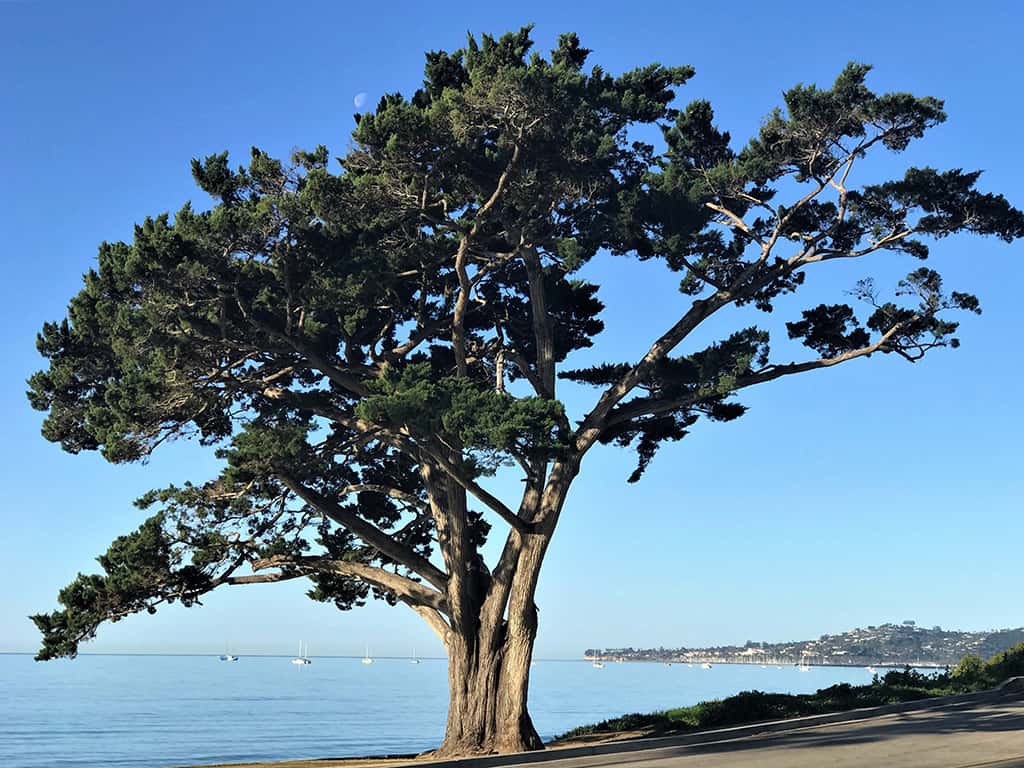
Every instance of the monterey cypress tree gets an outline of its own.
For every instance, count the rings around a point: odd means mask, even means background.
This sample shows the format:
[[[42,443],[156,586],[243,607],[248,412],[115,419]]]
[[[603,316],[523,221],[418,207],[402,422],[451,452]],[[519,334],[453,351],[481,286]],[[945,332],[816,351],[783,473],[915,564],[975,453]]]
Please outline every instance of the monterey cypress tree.
[[[548,58],[532,53],[528,28],[502,37],[471,39],[462,51],[428,53],[423,87],[409,98],[393,93],[357,121],[350,150],[335,166],[324,147],[296,153],[287,163],[254,148],[247,167],[230,167],[226,153],[193,162],[193,176],[215,205],[144,220],[131,243],[104,243],[65,319],[45,326],[37,344],[49,367],[30,379],[30,403],[47,414],[42,433],[71,453],[96,449],[111,462],[139,462],[170,438],[193,437],[224,459],[220,476],[151,492],[137,503],[152,515],[99,558],[104,574],[80,577],[60,593],[61,610],[33,617],[44,636],[38,659],[72,656],[102,623],[177,600],[189,606],[218,586],[309,579],[312,597],[348,609],[374,597],[409,606],[432,627],[448,652],[451,704],[441,755],[540,748],[527,708],[529,668],[538,619],[534,599],[541,565],[567,496],[588,451],[599,442],[633,447],[637,480],[663,441],[680,440],[697,420],[728,421],[745,412],[737,397],[747,387],[884,353],[916,361],[933,348],[957,346],[955,310],[980,311],[974,296],[944,289],[939,273],[920,265],[890,292],[863,280],[853,293],[864,314],[845,304],[810,306],[784,328],[810,350],[802,362],[773,362],[766,329],[742,326],[706,347],[691,339],[704,322],[745,304],[768,313],[776,297],[798,291],[808,270],[835,259],[927,258],[929,239],[965,232],[1011,240],[1024,235],[1024,216],[1002,197],[975,190],[979,173],[916,167],[883,184],[854,185],[858,168],[869,154],[900,151],[945,119],[941,100],[902,93],[875,94],[864,84],[869,67],[851,63],[828,89],[797,85],[742,149],[715,125],[709,103],[671,106],[692,69],[651,64],[616,76],[586,65],[589,52],[567,34]],[[683,305],[673,323],[629,360],[573,368],[573,352],[593,345],[603,327],[598,288],[575,274],[593,258],[659,259],[678,276]],[[588,410],[569,414],[557,394],[560,379],[591,385],[597,390]],[[488,478],[501,468],[522,474],[522,497],[500,499],[487,490]],[[505,537],[499,559],[488,565],[479,552],[488,535]],[[636,140],[638,125],[661,129],[660,147]]]

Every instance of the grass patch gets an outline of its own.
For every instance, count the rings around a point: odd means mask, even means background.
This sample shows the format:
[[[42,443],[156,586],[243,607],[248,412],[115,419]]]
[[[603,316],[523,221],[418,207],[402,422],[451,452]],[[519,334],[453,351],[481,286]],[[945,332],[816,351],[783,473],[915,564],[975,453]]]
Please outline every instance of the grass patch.
[[[803,716],[834,713],[867,707],[899,703],[934,697],[990,689],[1007,678],[1024,674],[1024,642],[986,661],[974,656],[967,656],[951,671],[928,674],[907,669],[876,676],[870,684],[859,686],[842,683],[808,694],[776,694],[750,690],[724,699],[701,702],[690,706],[649,713],[627,714],[595,724],[578,727],[557,738],[562,740],[591,735],[638,731],[651,735],[673,734]]]

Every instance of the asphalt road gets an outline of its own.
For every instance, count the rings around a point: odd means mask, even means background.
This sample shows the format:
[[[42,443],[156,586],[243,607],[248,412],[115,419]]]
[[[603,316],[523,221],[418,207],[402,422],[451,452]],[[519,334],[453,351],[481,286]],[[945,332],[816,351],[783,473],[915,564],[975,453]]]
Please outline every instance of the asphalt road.
[[[984,703],[970,702],[926,710],[899,713],[860,721],[794,729],[770,734],[687,745],[668,746],[622,753],[560,759],[548,759],[536,764],[539,768],[574,768],[627,765],[633,768],[831,768],[1024,768],[1024,698],[1006,698]]]
[[[869,709],[844,714],[852,720],[811,726],[812,720],[748,726],[677,737],[567,747],[531,753],[432,762],[370,759],[330,759],[223,766],[219,768],[474,768],[587,768],[623,766],[630,768],[1024,768],[1024,690],[1016,693],[971,696],[942,700],[916,702],[903,711],[873,716]]]

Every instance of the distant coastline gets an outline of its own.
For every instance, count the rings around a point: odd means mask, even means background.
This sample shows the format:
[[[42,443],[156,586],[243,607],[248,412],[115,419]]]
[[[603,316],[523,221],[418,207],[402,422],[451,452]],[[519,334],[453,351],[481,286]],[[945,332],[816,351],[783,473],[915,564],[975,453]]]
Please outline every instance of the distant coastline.
[[[1024,628],[975,631],[944,630],[940,627],[925,628],[910,620],[897,624],[889,623],[850,630],[836,635],[824,635],[816,640],[770,643],[749,641],[741,646],[730,645],[702,648],[624,648],[586,649],[583,659],[606,662],[638,662],[712,664],[745,664],[769,666],[795,665],[807,666],[902,668],[908,666],[919,668],[942,668],[954,665],[967,655],[974,655],[986,659],[1024,641]]]

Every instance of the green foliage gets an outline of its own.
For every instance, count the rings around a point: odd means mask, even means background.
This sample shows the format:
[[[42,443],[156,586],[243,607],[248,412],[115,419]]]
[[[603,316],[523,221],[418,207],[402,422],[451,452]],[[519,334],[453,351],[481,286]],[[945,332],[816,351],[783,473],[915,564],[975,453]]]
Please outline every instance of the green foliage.
[[[356,409],[357,416],[369,422],[409,429],[417,433],[450,435],[467,449],[478,451],[496,451],[523,454],[529,452],[554,452],[560,445],[556,429],[566,422],[562,403],[545,398],[513,396],[459,377],[437,377],[427,361],[406,366],[400,373],[386,372],[370,386],[375,394],[363,399]]]
[[[700,702],[694,705],[647,714],[633,714],[574,729],[557,738],[563,740],[586,735],[636,730],[659,734],[685,732],[742,725],[773,720],[832,713],[867,707],[907,702],[954,692],[945,676],[918,675],[910,671],[911,678],[900,677],[906,673],[893,672],[869,685],[858,686],[842,683],[808,694],[781,694],[747,691],[722,699]]]
[[[996,655],[987,661],[985,667],[985,681],[993,685],[1013,677],[1024,676],[1024,642]]]
[[[646,714],[635,713],[576,728],[558,737],[562,740],[593,734],[635,731],[661,733],[682,732],[740,725],[765,721],[845,711],[854,709],[913,701],[929,697],[988,690],[1012,677],[1024,675],[1024,642],[985,661],[974,655],[965,656],[951,672],[924,673],[910,668],[889,671],[883,677],[875,676],[871,684],[859,686],[842,683],[808,694],[775,694],[756,691],[746,691],[724,699],[701,702],[694,705]]]
[[[1020,643],[1002,652],[998,653],[986,661],[975,655],[969,655],[963,658],[954,669],[951,675],[953,683],[963,690],[980,690],[993,687],[1012,677],[1024,676],[1024,643]]]
[[[726,339],[688,356],[662,360],[649,371],[645,383],[646,393],[635,398],[613,414],[613,420],[639,409],[667,401],[680,404],[664,413],[656,413],[638,418],[624,418],[602,434],[600,441],[624,446],[635,445],[639,460],[636,470],[629,476],[629,482],[637,482],[653,458],[659,446],[667,440],[679,440],[686,436],[690,427],[702,416],[712,421],[725,422],[741,417],[746,410],[743,405],[728,400],[740,379],[767,363],[769,338],[766,332],[754,326],[734,333]],[[607,364],[586,369],[564,372],[562,378],[585,383],[612,385],[628,368],[624,365],[614,366]]]
[[[790,338],[802,338],[804,344],[824,357],[834,357],[848,351],[858,349],[868,344],[869,336],[856,320],[853,309],[846,305],[822,305],[803,312],[803,321],[786,324]]]
[[[30,617],[43,634],[43,646],[35,658],[43,660],[64,656],[75,657],[79,642],[93,638],[98,627],[103,621],[117,621],[126,616],[144,610],[154,614],[158,603],[179,601],[185,605],[193,605],[210,586],[208,576],[202,571],[203,550],[197,550],[196,563],[182,565],[181,556],[165,533],[163,516],[158,514],[145,521],[136,532],[116,539],[105,554],[97,558],[105,575],[79,575],[74,582],[62,590],[57,598],[63,609],[47,614],[40,614]]]
[[[730,304],[771,312],[775,298],[798,290],[812,263],[888,250],[925,258],[926,240],[963,232],[1011,240],[1024,235],[1024,216],[999,195],[977,191],[978,172],[911,168],[900,178],[856,189],[843,186],[853,162],[876,150],[900,151],[946,117],[940,100],[906,94],[875,94],[866,86],[867,66],[851,63],[828,89],[797,85],[745,146],[738,149],[705,100],[677,108],[675,91],[693,76],[692,67],[647,64],[614,76],[595,65],[575,34],[563,35],[549,56],[534,51],[529,26],[501,36],[470,37],[462,49],[427,53],[422,86],[411,95],[389,94],[357,121],[349,150],[333,164],[324,145],[277,159],[254,147],[243,165],[233,166],[225,152],[192,161],[192,177],[214,204],[145,218],[130,242],[104,243],[64,319],[44,325],[37,343],[47,367],[29,379],[29,402],[45,415],[42,435],[72,453],[95,449],[111,462],[142,461],[169,439],[196,438],[225,462],[216,479],[156,490],[139,501],[162,521],[116,543],[102,564],[107,575],[82,577],[61,594],[63,610],[35,618],[44,633],[43,657],[74,654],[100,623],[174,598],[191,605],[206,590],[245,578],[272,559],[280,578],[308,577],[312,597],[348,609],[371,597],[396,601],[396,592],[318,563],[355,564],[407,579],[422,579],[436,546],[447,568],[469,571],[482,589],[491,577],[478,554],[490,527],[464,497],[481,477],[504,465],[521,467],[529,488],[554,474],[552,462],[579,461],[595,440],[637,450],[636,481],[664,442],[684,438],[698,420],[730,421],[746,412],[736,393],[772,373],[769,330],[753,325],[674,351],[705,319]],[[876,347],[915,360],[934,348],[959,344],[950,311],[980,311],[974,296],[944,289],[937,271],[918,269],[898,285],[890,301],[866,281],[854,293],[872,309],[862,321],[849,306],[821,304],[786,325],[790,334],[826,358]],[[661,260],[693,302],[644,363],[592,359],[583,367],[555,370],[596,341],[604,327],[598,286],[573,276],[600,253]],[[555,376],[603,388],[609,407],[598,416],[574,423],[554,391]],[[631,140],[636,125],[661,131],[663,147]],[[460,542],[442,536],[436,517],[456,513]],[[506,519],[516,505],[496,505],[476,494]]]

